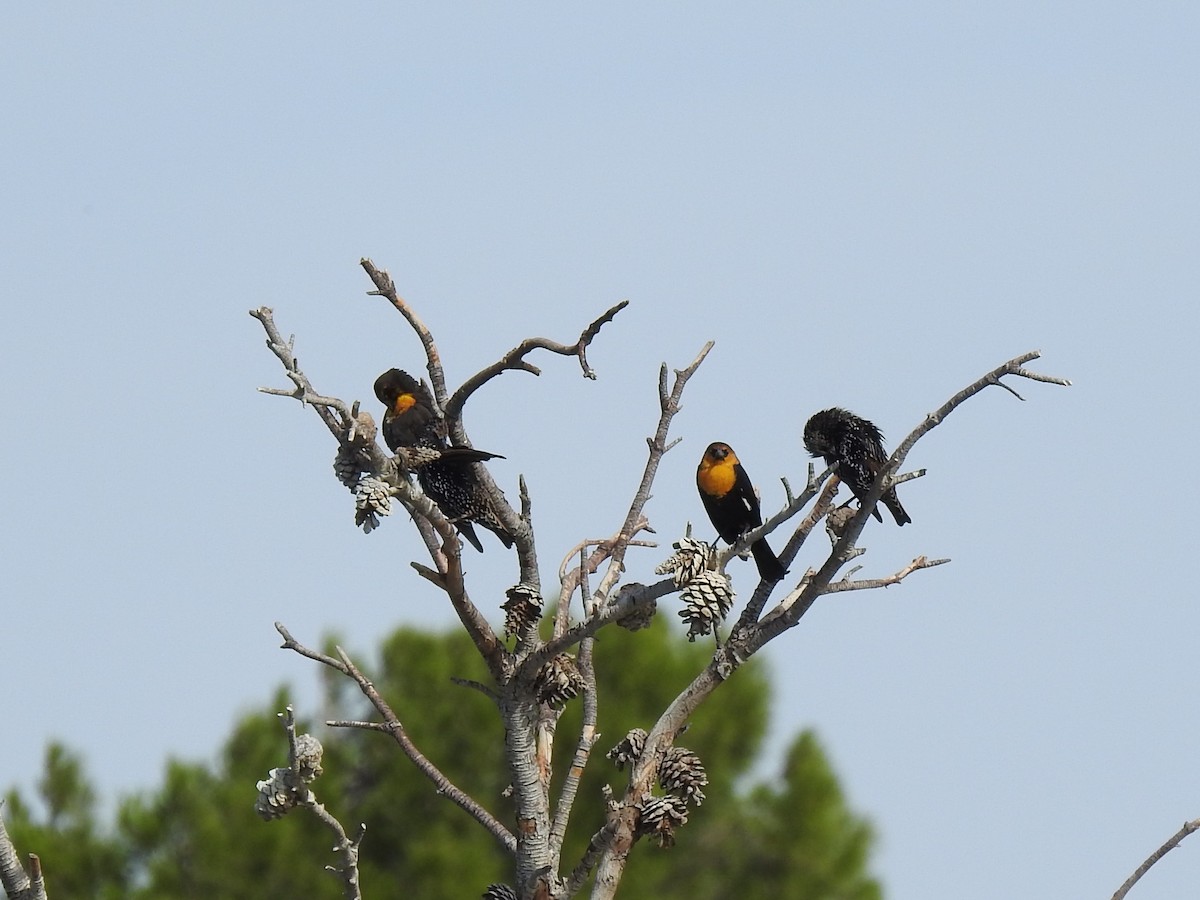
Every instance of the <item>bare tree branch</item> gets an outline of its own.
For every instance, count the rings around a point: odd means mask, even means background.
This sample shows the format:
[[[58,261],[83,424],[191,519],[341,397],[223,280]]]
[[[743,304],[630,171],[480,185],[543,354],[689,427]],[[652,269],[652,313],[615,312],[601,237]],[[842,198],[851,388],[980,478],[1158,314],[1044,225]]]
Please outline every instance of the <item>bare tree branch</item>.
[[[335,669],[353,680],[383,718],[382,724],[371,726],[371,730],[387,731],[408,758],[435,786],[439,795],[445,796],[477,820],[485,828],[511,853],[516,852],[516,840],[512,833],[477,802],[451,782],[415,745],[408,736],[400,720],[372,683],[355,665],[342,648],[337,647],[337,659],[306,647],[294,639],[282,624],[276,622],[276,627],[285,640],[283,647]]]
[[[540,369],[527,361],[525,357],[535,349],[542,349],[559,355],[576,356],[579,360],[585,378],[595,380],[597,376],[588,363],[586,357],[586,350],[603,325],[613,320],[617,314],[628,305],[629,300],[623,300],[609,309],[585,328],[576,343],[570,345],[539,337],[527,338],[507,353],[501,359],[472,376],[458,388],[446,403],[446,418],[457,419],[467,399],[481,386],[505,371],[518,370],[540,375]]]
[[[637,524],[643,519],[643,511],[650,497],[650,491],[663,455],[673,447],[676,442],[667,443],[670,426],[674,417],[681,409],[680,400],[688,382],[714,346],[714,342],[709,341],[703,347],[695,359],[682,370],[675,370],[675,382],[669,393],[666,365],[660,366],[659,397],[661,414],[654,436],[648,439],[649,453],[642,477],[623,525],[612,549],[607,568],[595,593],[597,608],[606,599],[624,571],[624,559],[629,543],[636,535]]]
[[[850,580],[848,575],[840,580],[832,582],[828,585],[823,593],[828,594],[840,592],[880,588],[886,587],[900,582],[909,575],[916,571],[949,563],[951,559],[943,558],[931,560],[924,556],[919,556],[907,565],[891,575],[876,579]]]
[[[299,367],[298,362],[293,352],[294,338],[284,341],[273,320],[273,310],[265,306],[248,313],[262,324],[267,334],[267,345],[281,362],[287,375],[295,386],[291,391],[271,388],[259,388],[260,392],[297,398],[303,404],[312,405],[333,435],[341,442],[346,441],[354,418],[346,404],[338,399],[319,396]]]
[[[1002,378],[1008,375],[1065,386],[1069,381],[1024,370],[1036,352],[1014,358],[958,393],[928,417],[897,447],[853,514],[840,514],[829,530],[837,540],[819,569],[809,571],[764,618],[759,616],[778,585],[761,581],[725,645],[657,719],[634,766],[623,798],[610,804],[609,820],[595,835],[584,857],[564,881],[559,874],[563,844],[580,781],[597,739],[598,698],[592,657],[594,637],[605,624],[650,612],[658,598],[679,589],[672,579],[618,588],[629,546],[650,546],[636,536],[651,529],[644,513],[662,456],[679,441],[668,437],[686,385],[713,346],[711,342],[670,382],[665,364],[659,371],[660,419],[648,446],[648,460],[621,528],[608,540],[580,542],[571,554],[577,565],[562,564],[553,636],[544,644],[526,618],[514,654],[507,650],[467,595],[456,528],[374,441],[374,425],[357,406],[317,394],[296,361],[292,340],[284,341],[266,307],[250,312],[261,322],[293,388],[263,388],[313,406],[344,449],[350,443],[363,453],[339,451],[339,478],[352,484],[359,459],[388,490],[369,483],[359,494],[359,507],[372,516],[386,514],[389,492],[413,515],[433,565],[414,564],[420,574],[445,592],[488,665],[496,687],[473,684],[497,702],[505,727],[506,754],[511,771],[516,822],[512,832],[453,784],[413,745],[395,712],[340,647],[335,658],[303,647],[277,622],[286,647],[352,678],[382,718],[380,722],[341,720],[329,725],[388,733],[435,787],[483,825],[516,859],[516,884],[520,896],[571,896],[596,869],[595,897],[612,897],[635,839],[640,803],[653,782],[659,761],[706,697],[766,643],[795,626],[819,595],[897,585],[914,572],[949,562],[920,556],[891,575],[860,580],[855,567],[834,580],[850,560],[865,551],[855,545],[883,492],[924,472],[896,475],[913,445],[952,411],[986,386],[1000,386],[1020,397]],[[577,358],[585,378],[595,379],[586,351],[598,334],[628,303],[616,304],[590,323],[573,344],[530,337],[449,393],[434,336],[397,291],[391,277],[365,258],[360,263],[376,287],[371,293],[387,298],[415,331],[425,351],[433,397],[444,413],[446,434],[455,446],[472,447],[461,418],[467,401],[485,383],[509,370],[541,373],[527,358],[535,349]],[[574,645],[583,687],[583,719],[572,759],[552,812],[550,801],[553,741],[562,706],[539,700],[533,688],[541,668]],[[796,497],[785,479],[786,502],[782,510],[715,557],[719,566],[812,506],[795,526],[779,558],[787,566],[834,503],[836,466],[816,477],[810,463],[806,488]],[[529,493],[520,479],[520,514],[510,505],[484,465],[473,463],[475,475],[487,491],[498,518],[514,536],[520,576],[516,595],[542,602]],[[581,592],[582,620],[572,626],[570,607],[576,588]],[[357,854],[357,844],[341,831],[341,840]],[[588,576],[602,572],[594,589]]]
[[[294,708],[289,704],[282,715],[289,746],[289,765],[293,777],[291,782],[296,791],[296,803],[307,810],[336,837],[334,850],[341,857],[342,865],[338,867],[331,866],[327,867],[341,878],[343,885],[343,896],[348,900],[362,900],[361,886],[358,865],[360,846],[365,835],[366,825],[360,823],[356,836],[351,839],[338,819],[319,802],[302,773],[303,763],[298,749]]]
[[[559,566],[560,591],[553,634],[556,638],[562,636],[570,625],[570,598],[588,575],[594,574],[605,561],[610,558],[613,551],[620,541],[625,540],[627,546],[654,547],[657,542],[629,539],[622,531],[606,539],[588,539],[576,545]],[[583,558],[580,566],[568,569],[568,561],[589,546],[596,548],[591,555]],[[653,531],[648,520],[643,514],[632,526],[632,532],[635,536],[643,531]],[[590,592],[584,590],[583,595],[583,604],[586,608],[590,602]]]
[[[361,258],[360,264],[376,286],[376,290],[368,293],[372,295],[383,296],[402,314],[419,338],[427,356],[427,369],[430,375],[433,392],[439,406],[444,409],[447,397],[447,391],[439,353],[430,330],[423,323],[409,304],[399,295],[388,271],[378,269],[369,258]]]
[[[908,436],[892,455],[838,540],[825,563],[761,621],[736,629],[727,642],[719,648],[711,661],[665,710],[648,734],[642,754],[633,768],[619,815],[618,832],[598,863],[594,900],[612,897],[622,873],[633,834],[634,817],[631,811],[649,789],[655,773],[658,755],[669,746],[696,709],[711,692],[765,644],[796,624],[818,596],[826,592],[834,575],[855,554],[855,543],[873,509],[912,446],[959,405],[989,385],[998,384],[1004,375],[1024,375],[1022,365],[1039,355],[1035,352],[1014,358],[956,394]],[[1065,380],[1040,375],[1037,380],[1058,384],[1070,384]]]
[[[605,784],[602,789],[608,808],[605,825],[593,835],[581,859],[565,882],[563,897],[571,898],[581,890],[591,872],[605,852],[611,849],[620,831],[619,805],[613,800],[611,788]]]
[[[787,512],[795,502],[806,503],[820,487],[820,495],[813,507],[797,527],[778,555],[781,564],[788,569],[813,529],[831,508],[838,483],[829,477],[832,469],[828,469],[819,476],[814,476],[813,467],[810,463],[806,488],[799,498],[792,498],[788,505],[779,515],[768,520],[763,527],[772,526],[777,518],[783,521]],[[732,631],[734,634],[757,621],[767,601],[779,583],[761,579]],[[791,491],[785,480],[785,486],[790,497]]]
[[[430,571],[418,571],[446,592],[459,618],[492,672],[498,676],[505,670],[505,650],[468,594],[463,578],[460,541],[456,530],[439,509],[418,487],[397,471],[395,464],[381,449],[372,434],[369,443],[356,443],[367,452],[365,463],[373,476],[388,485],[392,496],[397,497],[414,518],[435,566],[438,578],[430,578]],[[342,401],[317,395],[293,355],[290,341],[284,342],[276,326],[271,309],[263,307],[249,313],[262,324],[268,335],[268,345],[280,360],[297,389],[289,394],[314,407],[330,431],[341,444],[349,443],[360,427],[356,404],[353,410]],[[503,496],[483,467],[475,464],[482,480],[496,496],[503,500]],[[536,581],[536,563],[530,533],[525,543],[527,561]],[[504,503],[510,521],[516,521],[515,513]],[[380,277],[390,284],[390,277],[372,268]]]
[[[593,661],[593,638],[586,638],[581,641],[577,661],[579,672],[583,680],[582,701],[582,720],[574,757],[562,784],[551,830],[551,846],[553,853],[553,871],[558,871],[561,860],[561,850],[580,782],[590,758],[591,750],[601,735],[596,730],[598,715],[597,681]],[[586,614],[592,612],[587,609],[589,593],[586,562],[582,557],[585,549],[581,548],[580,587]]]
[[[39,857],[31,852],[28,856],[30,873],[27,874],[20,862],[18,854],[4,823],[0,815],[0,884],[9,900],[47,900],[47,896]],[[4,803],[0,799],[0,807]]]
[[[894,481],[893,474],[902,464],[914,445],[963,403],[989,386],[1000,384],[1000,379],[1007,375],[1030,376],[1022,365],[1040,355],[1036,350],[1007,361],[957,393],[930,415],[900,443],[880,472],[870,490],[861,498],[859,510],[850,520],[827,560],[786,608],[778,607],[761,622],[753,635],[747,634],[745,641],[735,649],[736,655],[746,657],[784,631],[794,626],[826,588],[836,573],[854,554],[854,545],[881,496]],[[1067,379],[1039,375],[1035,380],[1061,385],[1070,385]]]
[[[637,613],[640,609],[662,597],[679,590],[672,579],[668,578],[649,585],[634,583],[627,584],[605,603],[599,606],[593,616],[570,627],[562,634],[545,643],[520,663],[520,668],[535,671],[549,659],[567,650],[584,639],[595,636],[604,626]]]
[[[1184,823],[1181,829],[1177,832],[1145,860],[1123,885],[1114,894],[1111,900],[1122,900],[1141,877],[1168,852],[1180,844],[1187,836],[1200,829],[1200,818]]]

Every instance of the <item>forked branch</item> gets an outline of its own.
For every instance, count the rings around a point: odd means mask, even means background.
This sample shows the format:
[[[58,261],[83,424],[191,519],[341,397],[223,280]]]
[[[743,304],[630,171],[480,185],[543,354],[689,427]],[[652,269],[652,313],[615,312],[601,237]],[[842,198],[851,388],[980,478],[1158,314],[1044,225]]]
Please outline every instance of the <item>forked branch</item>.
[[[305,646],[293,638],[286,627],[277,622],[275,626],[284,639],[282,647],[328,666],[353,680],[382,718],[383,722],[372,726],[372,730],[380,730],[390,734],[405,755],[434,785],[439,794],[445,796],[473,817],[511,853],[516,853],[516,839],[509,830],[477,802],[449,780],[412,742],[398,717],[368,678],[362,673],[341,648],[337,648],[338,657],[334,658]],[[360,723],[329,722],[342,727],[363,727]]]
[[[294,336],[285,341],[274,323],[272,309],[264,306],[248,312],[262,324],[267,334],[267,345],[280,361],[288,377],[293,383],[293,389],[284,389],[260,387],[259,392],[273,395],[293,397],[305,405],[313,406],[330,431],[339,442],[347,440],[355,418],[349,406],[339,399],[318,395],[300,368],[294,353]]]
[[[881,588],[900,583],[909,575],[916,571],[942,565],[950,562],[950,558],[940,558],[931,560],[924,556],[919,556],[898,571],[883,578],[851,580],[849,574],[841,579],[830,583],[825,590],[825,594],[841,592]]]
[[[297,737],[294,710],[290,703],[282,714],[289,747],[289,767],[291,771],[289,782],[295,791],[297,804],[306,809],[335,836],[334,852],[340,856],[341,866],[329,866],[342,880],[344,897],[348,900],[362,900],[358,863],[361,844],[367,827],[361,823],[354,838],[350,838],[341,823],[316,797],[309,785],[320,773],[321,746],[310,736]],[[307,741],[306,748],[302,750],[299,743]]]
[[[661,459],[677,442],[667,440],[673,418],[682,408],[680,401],[687,384],[713,347],[715,342],[709,341],[702,348],[695,359],[686,368],[674,370],[675,380],[669,391],[666,364],[660,368],[659,389],[660,418],[654,435],[647,439],[649,453],[642,477],[618,537],[612,548],[607,568],[594,594],[595,603],[598,609],[608,597],[624,570],[624,560],[630,541],[637,535],[637,523],[644,518],[643,514]]]
[[[527,338],[504,355],[501,359],[467,379],[447,401],[445,411],[447,419],[453,421],[458,418],[467,399],[481,386],[504,371],[515,370],[528,372],[540,376],[540,369],[524,358],[533,350],[540,349],[561,355],[578,357],[584,377],[593,380],[598,377],[587,361],[586,350],[603,325],[613,320],[616,315],[629,304],[629,300],[623,300],[606,311],[584,329],[575,344],[567,344],[540,337]]]
[[[610,833],[601,836],[606,846],[600,855],[593,899],[600,900],[613,896],[625,865],[628,849],[634,839],[632,810],[649,788],[654,776],[657,754],[672,743],[682,727],[712,691],[764,645],[788,629],[794,627],[816,598],[829,591],[834,574],[856,553],[855,544],[869,516],[912,446],[962,403],[990,385],[998,384],[1006,374],[1067,386],[1068,380],[1028,372],[1022,365],[1040,355],[1034,351],[1008,361],[958,393],[927,418],[897,448],[841,534],[825,563],[761,621],[743,621],[710,662],[665,710],[647,736],[642,754],[632,771],[628,788]],[[894,583],[912,572],[938,562],[917,560],[891,578],[879,579],[879,587]],[[841,590],[852,589],[849,581]]]

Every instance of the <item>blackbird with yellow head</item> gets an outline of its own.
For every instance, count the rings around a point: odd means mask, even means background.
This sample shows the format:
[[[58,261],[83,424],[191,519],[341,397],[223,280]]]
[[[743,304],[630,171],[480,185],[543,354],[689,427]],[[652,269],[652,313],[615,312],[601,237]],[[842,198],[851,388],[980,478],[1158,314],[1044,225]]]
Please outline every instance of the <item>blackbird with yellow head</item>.
[[[731,545],[745,532],[762,524],[760,504],[750,479],[732,448],[727,443],[715,442],[708,446],[697,468],[696,481],[703,504],[711,521],[721,538]],[[749,545],[761,579],[773,582],[781,580],[787,572],[763,537]]]
[[[445,444],[438,432],[439,418],[433,404],[433,400],[426,387],[403,370],[392,368],[378,377],[374,384],[374,391],[377,397],[386,407],[382,432],[386,443],[394,453],[398,447],[414,447],[424,443]]]
[[[513,538],[496,515],[487,492],[474,470],[474,463],[502,456],[477,449],[449,446],[440,429],[441,421],[430,394],[424,385],[402,370],[392,368],[378,377],[374,385],[375,395],[386,407],[381,430],[387,445],[393,453],[404,451],[425,494],[438,506],[442,513],[478,551],[484,550],[471,522],[476,523],[494,532],[506,548],[512,546]]]

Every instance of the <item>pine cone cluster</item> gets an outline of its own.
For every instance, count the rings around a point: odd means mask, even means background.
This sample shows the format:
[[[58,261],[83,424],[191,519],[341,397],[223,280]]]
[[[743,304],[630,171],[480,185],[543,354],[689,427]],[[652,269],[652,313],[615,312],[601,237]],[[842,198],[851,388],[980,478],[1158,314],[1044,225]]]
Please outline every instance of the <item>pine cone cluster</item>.
[[[693,641],[699,636],[710,634],[724,619],[734,603],[734,594],[729,577],[721,572],[706,570],[689,582],[680,595],[685,607],[677,613],[689,625],[688,640]]]
[[[843,534],[850,521],[858,511],[848,505],[843,505],[832,510],[826,516],[826,531],[832,543],[836,544]]]
[[[265,820],[270,821],[282,817],[298,803],[303,786],[315,780],[322,772],[321,764],[323,749],[319,741],[311,734],[301,734],[296,739],[296,759],[299,769],[299,777],[290,766],[270,769],[267,780],[256,782],[258,793],[255,803],[255,811]]]
[[[618,769],[623,770],[626,765],[632,765],[640,756],[644,748],[648,734],[644,729],[634,728],[608,752],[607,758],[614,762]]]
[[[409,447],[400,446],[396,449],[395,454],[397,461],[404,470],[415,471],[441,459],[442,455],[441,450],[435,447],[418,445]]]
[[[578,695],[585,684],[573,657],[566,654],[560,654],[547,662],[539,671],[535,679],[534,686],[539,702],[561,707]]]
[[[543,600],[539,592],[530,584],[520,583],[506,590],[507,600],[500,606],[505,612],[505,636],[521,636],[537,624],[543,609]]]
[[[391,515],[391,495],[387,484],[373,477],[361,478],[355,489],[355,523],[368,534],[379,526],[379,516]]]
[[[612,602],[617,603],[625,603],[628,595],[641,592],[642,596],[635,600],[632,610],[614,621],[618,626],[631,631],[636,631],[650,626],[657,611],[657,600],[646,591],[644,585],[636,583],[631,583],[622,587]]]
[[[676,587],[684,587],[706,570],[711,553],[712,547],[708,543],[685,536],[672,545],[676,552],[655,569],[656,575],[672,574]]]

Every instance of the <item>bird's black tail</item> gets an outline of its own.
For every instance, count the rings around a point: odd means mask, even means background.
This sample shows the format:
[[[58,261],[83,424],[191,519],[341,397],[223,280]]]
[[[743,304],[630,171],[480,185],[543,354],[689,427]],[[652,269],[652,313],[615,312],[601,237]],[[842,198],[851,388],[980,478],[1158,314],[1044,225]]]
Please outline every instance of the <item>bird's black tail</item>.
[[[463,519],[453,523],[461,536],[468,542],[479,552],[483,553],[483,547],[473,527],[471,521]]]
[[[761,578],[773,582],[778,582],[784,578],[786,571],[764,538],[751,544],[750,549]]]
[[[494,533],[501,542],[505,548],[512,548],[514,541],[514,537],[500,522],[494,515],[486,520],[482,518],[476,519],[476,522]]]
[[[892,489],[885,494],[881,499],[884,504],[890,511],[897,525],[900,526],[912,522],[911,518],[902,506],[894,489]]]

